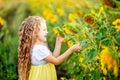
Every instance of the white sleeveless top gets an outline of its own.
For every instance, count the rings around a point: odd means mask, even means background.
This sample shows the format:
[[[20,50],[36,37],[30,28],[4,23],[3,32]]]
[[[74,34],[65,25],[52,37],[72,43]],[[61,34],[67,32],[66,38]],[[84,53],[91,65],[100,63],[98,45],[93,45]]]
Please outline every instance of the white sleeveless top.
[[[45,58],[52,53],[50,51],[45,45],[34,45],[31,51],[31,61],[32,65],[43,65],[49,63],[45,61],[44,58]]]

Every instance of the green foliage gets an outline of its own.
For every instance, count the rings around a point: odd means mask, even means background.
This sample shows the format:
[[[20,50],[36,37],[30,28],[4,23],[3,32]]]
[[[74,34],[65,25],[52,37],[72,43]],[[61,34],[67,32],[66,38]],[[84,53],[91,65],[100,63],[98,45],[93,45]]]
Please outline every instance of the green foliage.
[[[98,0],[85,0],[87,1],[81,0],[74,1],[70,0],[66,0],[66,3],[62,0],[54,2],[53,0],[44,0],[46,1],[38,0],[39,1],[29,0],[25,1],[21,0],[20,1],[12,0],[9,3],[9,0],[2,0],[3,3],[0,6],[0,17],[2,17],[5,21],[4,25],[0,25],[0,72],[0,79],[3,80],[17,80],[18,76],[17,71],[17,58],[18,34],[17,36],[19,26],[24,19],[26,17],[30,15],[37,15],[41,16],[45,18],[47,23],[49,33],[47,37],[48,41],[48,44],[52,52],[54,49],[56,35],[53,32],[53,28],[57,27],[58,31],[60,32],[62,36],[64,36],[66,41],[63,44],[61,48],[61,53],[68,49],[68,41],[72,41],[72,45],[78,43],[82,46],[82,50],[78,52],[74,52],[64,63],[59,66],[59,69],[63,69],[67,71],[66,76],[61,76],[66,80],[70,79],[79,80],[102,80],[105,78],[108,80],[116,80],[120,78],[120,32],[116,26],[111,23],[120,17],[120,10],[119,5],[120,1],[116,0],[111,0],[114,2],[113,3],[117,6],[112,8],[104,5]],[[101,69],[102,64],[101,63],[100,57],[102,49],[102,45],[109,47],[109,51],[111,56],[117,61],[118,67],[118,75],[116,78],[114,74],[114,69],[111,70],[113,71],[108,71],[107,75],[104,75],[102,70]],[[67,28],[70,33],[66,33],[64,29],[65,28]],[[99,7],[102,5],[103,9]],[[99,59],[96,59],[96,57],[99,57]]]
[[[120,32],[115,35],[115,39],[117,44],[120,45]]]
[[[16,46],[18,46],[18,44],[17,39],[18,41],[17,37],[12,38],[10,35],[7,35],[7,37],[5,37],[3,42],[0,42],[0,65],[1,63],[0,69],[1,73],[0,71],[0,77],[5,80],[8,79],[10,80],[17,79],[17,72],[16,74],[17,70],[17,51]]]
[[[0,68],[0,79],[3,80],[16,80],[18,79],[17,68],[17,59],[18,55],[17,51],[18,43],[18,27],[19,27],[22,20],[27,16],[31,14],[31,12],[30,12],[26,3],[19,1],[21,2],[15,2],[15,4],[13,0],[13,4],[6,3],[8,2],[6,0],[3,4],[5,5],[0,5],[1,6],[0,8],[1,12],[0,10],[0,16],[4,19],[4,23],[2,27],[0,25],[0,65],[1,63]]]

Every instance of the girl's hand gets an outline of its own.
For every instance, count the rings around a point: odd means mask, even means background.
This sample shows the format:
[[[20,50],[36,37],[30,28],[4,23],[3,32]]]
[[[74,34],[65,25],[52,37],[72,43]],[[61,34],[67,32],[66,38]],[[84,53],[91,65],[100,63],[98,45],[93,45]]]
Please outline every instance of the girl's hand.
[[[56,40],[58,42],[62,43],[64,39],[63,37],[58,34]]]
[[[76,44],[71,47],[69,48],[73,51],[71,52],[80,51],[81,50],[81,46],[78,44]]]

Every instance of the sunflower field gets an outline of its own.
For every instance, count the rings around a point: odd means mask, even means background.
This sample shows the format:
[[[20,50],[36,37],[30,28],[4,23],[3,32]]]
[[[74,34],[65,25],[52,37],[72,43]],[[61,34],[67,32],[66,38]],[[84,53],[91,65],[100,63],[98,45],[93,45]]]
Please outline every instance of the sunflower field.
[[[120,80],[120,1],[118,0],[55,0],[18,0],[20,1],[14,0],[0,0],[0,80],[18,80],[17,66],[18,52],[17,54],[18,40],[18,30],[21,23],[24,19],[28,16],[34,15],[41,16],[46,20],[47,24],[48,32],[49,32],[47,37],[49,48],[50,46],[51,51],[53,51],[55,45],[56,35],[59,34],[64,37],[64,41],[62,45],[61,52],[61,54],[74,44],[78,43],[82,47],[81,51],[72,53],[72,55],[61,64],[58,66],[56,66],[57,72],[58,80]]]

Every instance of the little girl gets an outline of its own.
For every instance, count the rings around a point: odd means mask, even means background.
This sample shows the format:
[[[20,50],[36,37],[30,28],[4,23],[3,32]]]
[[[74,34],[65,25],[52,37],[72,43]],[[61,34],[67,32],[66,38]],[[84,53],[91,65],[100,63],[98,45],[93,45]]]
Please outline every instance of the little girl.
[[[52,53],[46,45],[46,37],[48,32],[47,31],[46,23],[44,19],[38,16],[30,16],[24,20],[20,27],[19,32],[19,38],[18,55],[18,72],[19,80],[57,80],[56,72],[55,67],[54,65],[58,65],[60,64],[73,52],[80,50],[82,48],[78,45],[80,44],[76,44],[69,48],[66,52],[61,55],[58,54],[60,54],[61,44],[63,40],[63,39],[59,34],[56,39],[56,43],[54,51]]]

